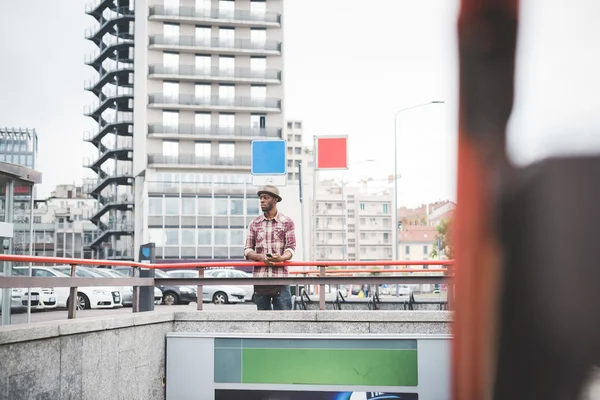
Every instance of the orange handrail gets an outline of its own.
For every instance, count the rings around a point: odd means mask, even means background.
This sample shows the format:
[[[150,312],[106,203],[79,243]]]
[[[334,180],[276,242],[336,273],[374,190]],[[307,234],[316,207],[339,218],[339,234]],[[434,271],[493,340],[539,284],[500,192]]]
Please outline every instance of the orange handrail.
[[[203,268],[265,266],[263,262],[245,261],[194,262],[182,263],[148,264],[130,261],[98,260],[87,259],[33,256],[22,255],[0,254],[0,261],[43,263],[75,265],[96,265],[136,267],[166,269]],[[345,266],[375,266],[430,265],[442,265],[446,266],[454,264],[454,260],[423,260],[405,261],[407,260],[393,261],[386,260],[384,261],[292,261],[276,264],[273,266],[290,266],[303,267],[307,266],[320,267]],[[399,272],[413,272],[418,270],[399,270]],[[388,272],[393,270],[377,270],[373,272]],[[347,272],[350,270],[338,270],[342,272]],[[361,272],[367,272],[364,270],[358,270]],[[435,270],[426,270],[432,272]]]

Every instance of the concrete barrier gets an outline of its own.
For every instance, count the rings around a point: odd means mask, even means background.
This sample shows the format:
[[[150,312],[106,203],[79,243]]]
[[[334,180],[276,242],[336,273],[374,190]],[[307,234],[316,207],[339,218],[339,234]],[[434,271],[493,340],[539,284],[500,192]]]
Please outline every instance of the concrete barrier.
[[[158,312],[56,321],[0,327],[0,400],[44,399],[95,399],[120,398],[164,400],[166,332],[242,333],[273,334],[297,333],[362,335],[367,334],[449,334],[452,312],[442,311],[331,311],[253,312],[204,311],[200,312]]]

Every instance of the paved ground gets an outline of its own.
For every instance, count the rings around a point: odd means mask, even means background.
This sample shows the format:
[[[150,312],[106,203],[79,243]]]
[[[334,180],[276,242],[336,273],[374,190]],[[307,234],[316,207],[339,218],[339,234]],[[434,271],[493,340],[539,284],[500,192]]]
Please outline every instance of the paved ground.
[[[132,313],[131,307],[123,307],[115,309],[98,309],[77,311],[77,318],[104,316]],[[67,319],[67,310],[54,310],[52,311],[36,311],[31,313],[31,322],[37,322]],[[204,309],[214,311],[230,311],[251,310],[255,309],[254,303],[237,304],[217,305],[209,303],[204,303]],[[195,311],[197,306],[195,302],[188,305],[167,306],[165,305],[154,305],[156,311],[174,310],[181,311]],[[27,322],[27,313],[13,314],[11,320],[11,324],[19,324]],[[423,297],[446,297],[443,295],[420,294],[415,296],[416,298]],[[384,302],[387,299],[391,300],[397,297],[384,294],[381,298]],[[325,297],[330,301],[335,299],[335,294],[329,294]],[[311,296],[312,301],[318,301],[318,296]],[[351,296],[350,300],[359,300],[357,296]],[[407,296],[401,296],[400,299],[405,300]]]

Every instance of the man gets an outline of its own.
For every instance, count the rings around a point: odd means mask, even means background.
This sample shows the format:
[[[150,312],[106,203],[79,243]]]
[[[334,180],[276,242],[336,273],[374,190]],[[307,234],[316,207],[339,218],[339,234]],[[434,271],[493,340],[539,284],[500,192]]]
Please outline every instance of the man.
[[[263,213],[249,224],[248,233],[244,252],[246,259],[261,262],[266,266],[254,267],[254,277],[288,277],[288,266],[273,266],[273,264],[290,260],[293,256],[296,248],[295,227],[293,220],[277,211],[277,203],[282,201],[278,187],[267,185],[257,192],[260,202],[260,206]],[[254,301],[258,310],[292,310],[290,286],[263,285],[254,287]]]

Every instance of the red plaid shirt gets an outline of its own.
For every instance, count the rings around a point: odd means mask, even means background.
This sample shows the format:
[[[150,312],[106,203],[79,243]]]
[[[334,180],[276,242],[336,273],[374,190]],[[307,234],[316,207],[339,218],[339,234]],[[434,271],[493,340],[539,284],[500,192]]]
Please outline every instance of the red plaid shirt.
[[[286,250],[290,251],[293,257],[296,248],[295,227],[294,223],[292,219],[278,212],[274,218],[270,220],[265,217],[264,214],[259,216],[249,224],[244,253],[246,257],[251,250],[259,254],[265,254],[269,253],[274,254],[283,255]],[[288,276],[288,267],[265,267],[254,267],[254,277]]]

